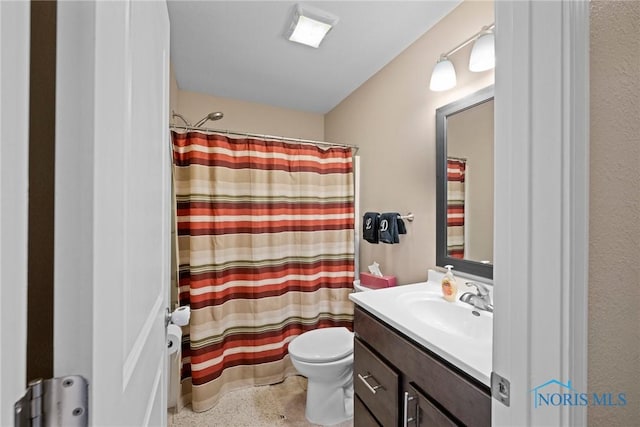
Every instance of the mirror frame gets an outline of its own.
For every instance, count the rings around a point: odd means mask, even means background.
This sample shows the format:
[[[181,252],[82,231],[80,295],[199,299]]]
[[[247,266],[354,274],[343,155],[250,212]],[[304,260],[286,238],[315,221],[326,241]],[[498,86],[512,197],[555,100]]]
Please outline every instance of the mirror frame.
[[[446,178],[447,160],[447,118],[452,115],[461,112],[488,101],[494,99],[494,86],[491,85],[454,102],[441,107],[436,110],[436,265],[442,267],[446,265],[452,265],[455,271],[471,274],[493,280],[493,264],[486,264],[476,261],[450,257],[447,253],[447,223],[446,219],[447,213],[447,182]]]

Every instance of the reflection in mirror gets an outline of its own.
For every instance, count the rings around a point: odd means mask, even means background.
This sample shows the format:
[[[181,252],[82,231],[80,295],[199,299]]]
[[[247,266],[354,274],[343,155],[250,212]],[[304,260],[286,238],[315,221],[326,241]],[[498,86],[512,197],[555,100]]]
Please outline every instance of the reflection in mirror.
[[[463,111],[448,116],[446,136],[447,140],[447,173],[448,189],[447,193],[448,217],[447,252],[449,256],[492,264],[493,252],[493,115],[493,99]]]
[[[451,264],[458,271],[489,278],[493,276],[493,178],[494,174],[493,155],[494,128],[493,111],[493,85],[438,109],[436,113],[437,203],[436,264],[440,266]]]

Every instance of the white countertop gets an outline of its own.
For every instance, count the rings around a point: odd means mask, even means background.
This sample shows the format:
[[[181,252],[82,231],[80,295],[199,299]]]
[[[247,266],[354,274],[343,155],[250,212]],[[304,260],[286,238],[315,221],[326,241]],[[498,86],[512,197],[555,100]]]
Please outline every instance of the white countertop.
[[[492,368],[492,314],[484,311],[479,312],[483,319],[472,314],[473,309],[470,305],[459,301],[450,303],[442,301],[440,281],[430,281],[419,283],[353,293],[349,296],[353,302],[389,325],[489,387]],[[445,323],[441,318],[433,318],[436,314],[408,309],[408,303],[415,302],[422,298],[437,299],[437,306],[454,313]],[[466,289],[460,289],[458,293],[459,297]],[[453,331],[448,331],[450,325]]]

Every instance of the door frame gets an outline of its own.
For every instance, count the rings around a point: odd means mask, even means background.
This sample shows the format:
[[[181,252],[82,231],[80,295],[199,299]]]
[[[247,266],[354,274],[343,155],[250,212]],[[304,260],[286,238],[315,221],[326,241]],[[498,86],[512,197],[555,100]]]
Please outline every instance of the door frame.
[[[0,107],[0,319],[0,421],[0,425],[13,425],[13,404],[24,395],[26,379],[27,290],[28,189],[29,110],[30,46],[30,2],[0,2]]]
[[[534,407],[532,390],[550,380],[571,381],[576,390],[587,392],[588,277],[589,149],[589,4],[588,0],[547,2],[524,0],[496,2],[496,47],[495,124],[496,164],[495,189],[495,266],[493,371],[510,380],[510,407],[492,398],[492,425],[587,425],[587,406]]]
[[[496,173],[496,223],[504,224],[501,231],[496,228],[496,306],[494,332],[494,371],[508,377],[511,382],[511,406],[507,407],[493,399],[493,425],[534,424],[542,415],[532,412],[529,392],[536,383],[536,375],[558,375],[570,378],[583,389],[587,388],[587,342],[588,172],[589,103],[588,76],[589,5],[587,1],[549,3],[529,0],[518,2],[496,2],[496,47],[498,62],[496,75],[496,145],[500,148],[497,160],[511,166]],[[5,305],[8,301],[6,281],[10,280],[18,287],[16,302],[24,305],[23,314],[26,320],[26,223],[18,218],[10,218],[2,211],[3,249],[1,253],[2,271],[2,318],[0,326],[4,343],[8,332]],[[3,101],[6,95],[5,76],[16,90],[26,92],[17,101],[16,114],[23,112],[28,117],[28,40],[28,2],[0,3],[0,17],[3,21],[2,29],[9,31],[5,24],[11,21],[23,31],[11,31],[12,37],[1,37],[21,55],[15,56],[25,68],[10,79],[3,70]],[[5,120],[7,109],[2,107],[0,129],[4,139],[8,121],[20,135],[12,149],[21,148],[24,157],[10,163],[18,169],[15,178],[18,201],[26,213],[26,176],[26,165],[27,131],[19,117]],[[18,357],[11,370],[3,370],[0,394],[0,423],[12,419],[11,403],[16,386],[22,391],[24,384],[24,357]],[[542,127],[559,145],[563,160],[549,165],[542,161],[536,130]],[[586,407],[557,408],[548,420],[559,425],[586,425]],[[542,230],[551,217],[544,213],[546,197],[561,201],[553,211],[561,221],[550,228],[561,233],[554,236],[534,237],[532,232]],[[550,98],[558,102],[558,96],[548,90],[536,91],[545,87],[554,87],[560,96],[559,119],[546,123],[545,102]],[[17,225],[18,239],[13,253],[4,250],[4,244],[11,241],[5,234],[5,221]],[[547,238],[557,242],[561,257],[549,263]],[[543,337],[547,343],[552,325],[555,358],[548,361],[549,346],[536,346]],[[9,7],[21,7],[15,19],[4,19]],[[549,7],[562,17],[549,20],[543,13]],[[5,267],[24,264],[23,272],[12,273]],[[556,40],[563,41],[549,56],[543,54],[547,47],[557,45]],[[546,173],[561,180],[536,180]],[[2,367],[7,366],[7,354],[1,353]],[[11,254],[19,258],[17,264],[8,261]],[[551,186],[551,195],[546,196],[541,190]],[[2,43],[3,58],[10,52]],[[24,346],[16,345],[18,356]],[[7,194],[2,186],[3,203]],[[9,171],[2,162],[2,172]],[[0,153],[0,162],[7,158]]]

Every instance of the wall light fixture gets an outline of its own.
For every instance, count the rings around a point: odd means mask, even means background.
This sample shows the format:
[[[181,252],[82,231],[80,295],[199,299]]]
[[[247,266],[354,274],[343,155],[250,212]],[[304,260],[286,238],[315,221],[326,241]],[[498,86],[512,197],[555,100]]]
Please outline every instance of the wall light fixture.
[[[430,90],[435,91],[443,91],[455,87],[456,83],[456,76],[455,69],[449,57],[470,43],[475,42],[470,55],[469,66],[469,71],[476,72],[485,71],[495,67],[495,39],[493,31],[495,27],[495,23],[484,27],[480,31],[446,53],[441,55],[432,72],[430,83]]]

